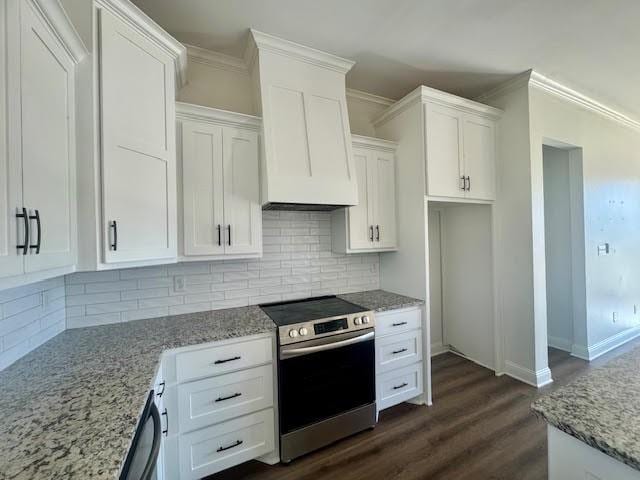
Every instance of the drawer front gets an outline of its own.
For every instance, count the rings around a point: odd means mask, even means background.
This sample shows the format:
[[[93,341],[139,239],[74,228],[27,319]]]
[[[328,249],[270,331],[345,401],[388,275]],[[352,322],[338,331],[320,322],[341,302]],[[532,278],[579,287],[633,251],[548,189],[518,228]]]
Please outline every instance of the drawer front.
[[[388,335],[402,333],[411,330],[421,328],[421,308],[414,308],[414,309],[383,312],[376,314],[376,336],[380,337]]]
[[[377,398],[377,407],[379,411],[415,397],[423,393],[423,381],[422,362],[388,372],[377,376],[376,382]]]
[[[383,373],[405,366],[415,363],[422,360],[422,330],[414,330],[404,333],[383,337],[376,340],[376,374]]]
[[[272,358],[272,338],[262,338],[254,340],[208,348],[204,349],[176,354],[176,375],[178,384],[194,379],[209,377],[227,373],[232,371],[245,369],[271,362]]]
[[[273,366],[270,364],[263,366],[179,385],[178,390],[178,402],[180,429],[181,433],[190,431],[254,412],[273,406]]]
[[[179,441],[180,479],[198,479],[261,456],[272,451],[274,447],[274,412],[272,408],[263,411],[242,417],[180,436]]]

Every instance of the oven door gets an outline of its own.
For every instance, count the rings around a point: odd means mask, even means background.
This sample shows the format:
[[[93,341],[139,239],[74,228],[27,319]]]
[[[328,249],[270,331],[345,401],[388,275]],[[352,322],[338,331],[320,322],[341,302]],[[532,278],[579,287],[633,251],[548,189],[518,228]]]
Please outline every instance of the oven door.
[[[375,402],[375,350],[373,329],[355,331],[280,347],[279,364],[279,384],[280,432],[283,435],[310,425]]]

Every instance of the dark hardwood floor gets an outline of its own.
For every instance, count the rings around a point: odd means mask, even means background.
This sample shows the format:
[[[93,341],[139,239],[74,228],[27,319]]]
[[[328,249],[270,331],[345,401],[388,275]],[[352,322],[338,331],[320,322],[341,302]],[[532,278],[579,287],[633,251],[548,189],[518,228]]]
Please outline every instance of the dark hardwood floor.
[[[244,479],[249,480],[352,480],[474,479],[542,480],[547,478],[546,423],[530,413],[530,404],[537,396],[567,383],[583,373],[640,344],[639,339],[617,349],[589,364],[559,350],[549,349],[549,363],[555,383],[539,390],[505,376],[497,377],[490,371],[453,354],[443,354],[433,359],[433,407],[402,404],[381,412],[379,422],[375,429],[361,433],[294,461],[289,465],[268,466],[258,462],[250,462],[212,476],[208,480]]]

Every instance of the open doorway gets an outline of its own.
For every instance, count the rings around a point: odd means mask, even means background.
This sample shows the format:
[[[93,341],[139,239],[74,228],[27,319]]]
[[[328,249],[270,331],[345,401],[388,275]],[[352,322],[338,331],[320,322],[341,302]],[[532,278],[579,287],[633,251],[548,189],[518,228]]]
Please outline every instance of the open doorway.
[[[553,372],[554,360],[570,354],[583,358],[586,350],[586,330],[584,252],[584,220],[582,158],[582,149],[556,141],[547,141],[543,147],[543,172],[544,194],[546,295],[547,317],[547,342],[549,349],[549,366]]]

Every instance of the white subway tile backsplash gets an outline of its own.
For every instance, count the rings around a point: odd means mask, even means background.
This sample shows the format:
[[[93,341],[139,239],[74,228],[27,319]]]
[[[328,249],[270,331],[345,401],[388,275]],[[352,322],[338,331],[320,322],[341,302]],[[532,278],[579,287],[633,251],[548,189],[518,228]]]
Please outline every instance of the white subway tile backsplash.
[[[378,254],[362,254],[340,255],[331,252],[330,213],[284,212],[263,212],[263,258],[202,262],[189,262],[173,265],[67,275],[66,286],[68,328],[216,309],[229,308],[254,304],[308,297],[313,295],[345,293],[359,290],[377,288],[379,284]],[[185,278],[184,289],[175,291],[175,279],[178,275]]]

